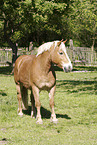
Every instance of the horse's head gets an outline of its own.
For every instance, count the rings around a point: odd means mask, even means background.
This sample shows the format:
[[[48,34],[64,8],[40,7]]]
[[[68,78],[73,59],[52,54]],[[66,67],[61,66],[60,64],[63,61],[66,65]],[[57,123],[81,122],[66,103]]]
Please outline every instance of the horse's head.
[[[50,49],[51,51],[52,62],[61,68],[66,72],[73,70],[72,69],[72,65],[70,60],[66,51],[66,48],[64,43],[66,42],[64,41],[65,42],[60,41],[58,42],[57,42],[56,46],[54,41]]]

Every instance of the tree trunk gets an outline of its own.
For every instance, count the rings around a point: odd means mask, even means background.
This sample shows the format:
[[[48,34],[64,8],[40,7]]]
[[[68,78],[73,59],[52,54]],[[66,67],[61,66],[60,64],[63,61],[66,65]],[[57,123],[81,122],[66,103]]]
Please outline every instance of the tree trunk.
[[[5,20],[4,27],[4,36],[5,42],[6,40],[8,44],[12,49],[12,64],[14,67],[14,64],[17,58],[17,48],[16,44],[11,41],[10,36],[7,32],[7,20]]]
[[[14,44],[9,38],[8,41],[7,41],[9,45],[12,49],[12,64],[14,67],[14,64],[17,58],[17,48],[16,44]]]

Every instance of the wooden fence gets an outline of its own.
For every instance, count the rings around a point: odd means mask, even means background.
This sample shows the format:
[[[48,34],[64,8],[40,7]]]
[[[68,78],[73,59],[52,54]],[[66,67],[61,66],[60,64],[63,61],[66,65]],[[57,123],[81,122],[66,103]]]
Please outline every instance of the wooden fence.
[[[71,48],[67,48],[67,52],[69,56],[71,61],[72,61],[73,65],[97,65],[97,52],[94,51],[93,52],[91,48],[83,47],[73,47]]]
[[[81,47],[75,47],[69,48],[68,46],[67,51],[67,52],[69,56],[71,61],[72,61],[73,65],[97,65],[97,54],[96,52],[91,50],[91,48]],[[0,66],[6,66],[10,64],[11,64],[12,60],[12,49],[10,48],[0,48]],[[27,48],[19,48],[18,51],[18,55],[21,55],[26,54],[30,55],[32,52],[27,51]],[[35,53],[34,51],[33,53]],[[36,52],[36,49],[35,50]]]
[[[11,64],[12,62],[12,50],[13,49],[9,48],[5,47],[7,48],[3,47],[1,48],[0,49],[0,66],[7,66]],[[27,54],[25,55],[29,55],[32,53],[26,50],[28,49],[24,48],[19,48],[18,51],[18,57],[20,55]]]

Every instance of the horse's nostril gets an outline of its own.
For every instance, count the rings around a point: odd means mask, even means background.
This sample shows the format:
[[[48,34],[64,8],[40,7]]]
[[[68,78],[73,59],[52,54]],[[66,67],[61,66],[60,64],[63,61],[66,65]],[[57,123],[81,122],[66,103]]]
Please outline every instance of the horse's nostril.
[[[71,65],[67,67],[65,67],[63,68],[64,72],[71,72],[72,70],[72,66]]]
[[[63,68],[64,72],[68,72],[68,71],[67,67],[65,67]]]
[[[72,67],[70,65],[68,70],[69,70],[70,73],[72,71]]]

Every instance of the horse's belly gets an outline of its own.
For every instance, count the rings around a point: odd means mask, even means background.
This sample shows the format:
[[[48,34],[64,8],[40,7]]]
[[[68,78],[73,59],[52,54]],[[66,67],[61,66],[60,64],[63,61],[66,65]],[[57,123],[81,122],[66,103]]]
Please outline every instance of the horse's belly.
[[[54,81],[53,83],[51,82],[43,82],[45,83],[40,83],[39,85],[39,89],[43,90],[47,90],[51,89],[54,85]]]

